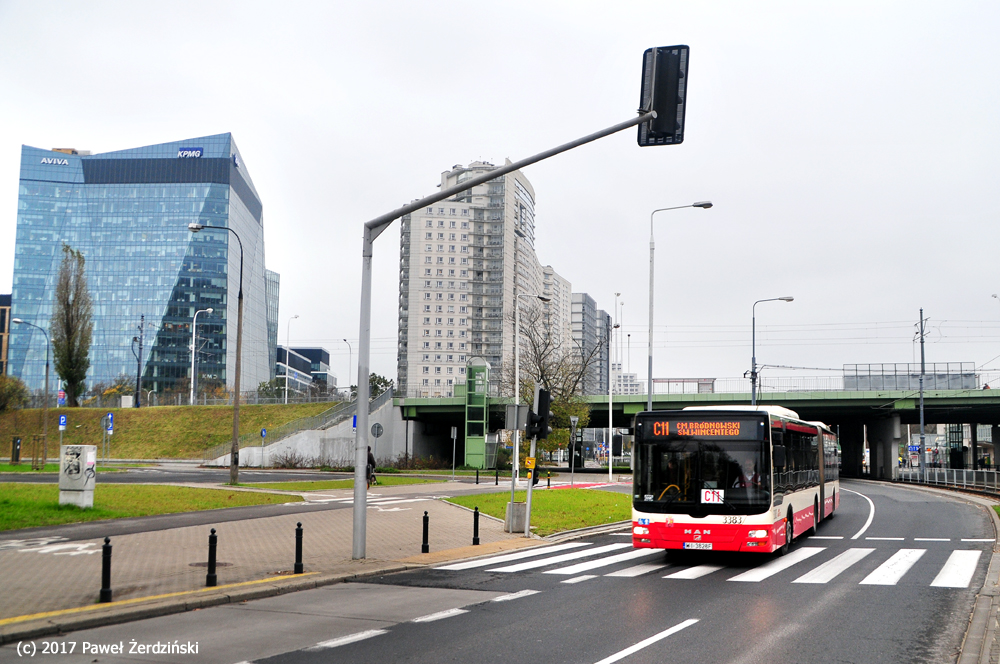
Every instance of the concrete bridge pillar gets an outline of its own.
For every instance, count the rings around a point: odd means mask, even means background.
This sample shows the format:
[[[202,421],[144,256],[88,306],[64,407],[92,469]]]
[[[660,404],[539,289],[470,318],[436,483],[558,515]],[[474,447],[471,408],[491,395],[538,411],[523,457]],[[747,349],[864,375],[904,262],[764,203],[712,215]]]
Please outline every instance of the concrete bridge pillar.
[[[879,479],[892,479],[894,475],[894,469],[897,464],[900,436],[900,420],[898,414],[891,417],[874,421],[867,424],[870,453],[871,477]]]
[[[842,455],[841,459],[842,469],[842,474],[849,477],[859,477],[862,473],[864,441],[864,424],[859,421],[849,421],[838,425]]]

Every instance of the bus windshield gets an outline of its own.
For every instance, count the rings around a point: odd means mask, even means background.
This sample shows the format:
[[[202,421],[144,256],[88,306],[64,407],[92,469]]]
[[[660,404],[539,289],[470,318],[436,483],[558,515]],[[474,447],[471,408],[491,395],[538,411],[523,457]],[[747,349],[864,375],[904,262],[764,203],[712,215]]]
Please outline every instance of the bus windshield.
[[[639,511],[666,513],[685,513],[693,515],[722,514],[755,514],[767,511],[771,505],[770,462],[762,441],[712,441],[670,437],[666,439],[638,444],[639,457],[634,480],[634,505]]]

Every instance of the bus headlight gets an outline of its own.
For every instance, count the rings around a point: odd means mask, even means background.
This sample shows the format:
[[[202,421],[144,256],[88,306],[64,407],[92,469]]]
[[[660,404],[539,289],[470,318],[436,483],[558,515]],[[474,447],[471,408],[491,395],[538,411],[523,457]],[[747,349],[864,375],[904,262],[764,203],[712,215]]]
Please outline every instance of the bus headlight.
[[[649,535],[649,528],[642,526],[635,526],[633,529],[633,535]]]
[[[752,530],[748,532],[747,537],[751,539],[757,539],[764,538],[768,537],[768,530]]]

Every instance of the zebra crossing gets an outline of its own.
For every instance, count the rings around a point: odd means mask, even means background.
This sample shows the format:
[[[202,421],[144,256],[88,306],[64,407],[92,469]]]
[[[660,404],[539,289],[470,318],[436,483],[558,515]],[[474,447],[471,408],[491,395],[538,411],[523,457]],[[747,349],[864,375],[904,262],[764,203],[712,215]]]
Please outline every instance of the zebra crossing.
[[[788,571],[799,572],[794,576],[784,576],[790,583],[819,585],[831,583],[850,570],[867,571],[859,586],[896,586],[910,573],[912,582],[939,588],[965,589],[969,587],[983,557],[981,549],[954,549],[942,563],[940,549],[926,559],[927,548],[900,548],[886,557],[887,550],[860,546],[838,551],[825,546],[800,546],[783,556],[765,559],[760,565],[723,577],[727,569],[731,572],[738,570],[723,564],[684,565],[662,561],[663,549],[633,549],[630,541],[596,545],[592,542],[570,542],[535,549],[493,556],[441,566],[435,569],[447,571],[478,570],[505,574],[538,571],[543,574],[570,577],[561,582],[575,584],[602,576],[608,578],[633,578],[655,574],[665,580],[673,582],[691,581],[714,575],[733,583],[759,583]],[[936,562],[915,569],[921,560]],[[642,559],[662,556],[654,562]]]

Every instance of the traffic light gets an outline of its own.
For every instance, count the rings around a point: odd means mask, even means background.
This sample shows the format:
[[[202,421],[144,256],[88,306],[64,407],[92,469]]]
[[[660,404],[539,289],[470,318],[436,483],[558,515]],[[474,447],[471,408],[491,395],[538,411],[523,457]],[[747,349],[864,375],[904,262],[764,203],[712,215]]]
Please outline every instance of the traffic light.
[[[529,411],[527,424],[525,430],[525,434],[527,438],[545,439],[553,432],[549,422],[554,416],[550,409],[551,398],[548,390],[540,389],[538,392],[538,413]]]
[[[682,142],[685,116],[689,47],[685,45],[650,48],[644,52],[640,103],[640,113],[655,111],[656,117],[638,126],[638,146],[653,146],[678,144]]]

